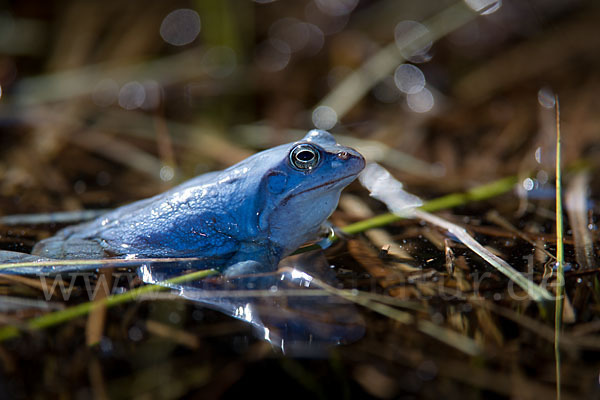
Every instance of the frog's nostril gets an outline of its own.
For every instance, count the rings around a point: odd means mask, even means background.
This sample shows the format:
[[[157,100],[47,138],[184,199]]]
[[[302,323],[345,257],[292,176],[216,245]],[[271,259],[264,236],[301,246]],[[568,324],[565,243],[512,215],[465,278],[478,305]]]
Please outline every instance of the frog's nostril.
[[[351,155],[347,152],[344,151],[337,153],[337,157],[342,160],[347,160],[350,156]]]

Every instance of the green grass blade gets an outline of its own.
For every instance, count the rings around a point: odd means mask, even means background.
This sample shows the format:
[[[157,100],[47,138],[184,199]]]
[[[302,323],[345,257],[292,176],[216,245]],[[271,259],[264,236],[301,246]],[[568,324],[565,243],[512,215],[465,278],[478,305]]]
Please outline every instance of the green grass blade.
[[[562,190],[561,181],[562,177],[561,170],[561,146],[560,123],[560,110],[558,96],[555,96],[556,124],[556,178],[555,182],[556,188],[556,214],[557,258],[556,296],[555,317],[555,337],[554,344],[556,375],[556,399],[560,400],[561,396],[561,370],[560,337],[562,326],[563,303],[564,287],[565,283],[564,272],[563,224],[562,197]]]
[[[419,209],[428,212],[432,212],[450,208],[466,204],[473,201],[478,201],[492,198],[505,193],[511,190],[517,182],[517,177],[512,176],[503,178],[493,182],[476,187],[464,193],[454,193],[434,199],[425,202]],[[403,217],[391,213],[387,213],[378,216],[351,224],[341,228],[341,231],[347,234],[354,234],[363,232],[369,229],[378,228],[403,219]]]
[[[78,317],[86,315],[96,308],[103,306],[110,307],[132,301],[142,295],[170,289],[168,287],[157,285],[146,285],[131,290],[127,292],[109,296],[99,301],[91,301],[83,303],[61,310],[43,315],[29,320],[24,324],[25,328],[32,330],[37,330],[51,327]],[[218,272],[213,269],[197,271],[160,282],[165,285],[172,284],[176,284],[204,278]],[[19,336],[20,330],[14,326],[5,326],[0,329],[0,341],[2,341]]]

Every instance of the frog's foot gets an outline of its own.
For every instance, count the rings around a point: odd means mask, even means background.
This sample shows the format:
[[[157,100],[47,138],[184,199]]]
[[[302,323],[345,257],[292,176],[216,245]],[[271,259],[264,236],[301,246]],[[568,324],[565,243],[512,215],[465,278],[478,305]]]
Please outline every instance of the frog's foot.
[[[24,253],[2,250],[0,253],[0,274],[23,275],[33,275],[42,273],[45,267],[33,266],[25,266],[15,265],[13,264],[26,263],[36,263],[40,261],[47,261],[46,259],[42,259],[39,257]]]
[[[332,245],[336,240],[336,238],[346,238],[349,236],[329,222],[325,222],[321,227],[322,231],[321,235],[325,237],[316,243],[316,244],[323,249],[326,249]]]
[[[256,261],[252,260],[238,262],[228,267],[223,271],[223,275],[227,277],[232,277],[240,275],[248,275],[260,273],[269,270],[262,264]]]
[[[32,254],[44,257],[58,259],[99,259],[107,257],[102,247],[98,242],[93,240],[69,238],[65,239],[60,236],[55,236],[43,240],[37,243],[32,250]]]

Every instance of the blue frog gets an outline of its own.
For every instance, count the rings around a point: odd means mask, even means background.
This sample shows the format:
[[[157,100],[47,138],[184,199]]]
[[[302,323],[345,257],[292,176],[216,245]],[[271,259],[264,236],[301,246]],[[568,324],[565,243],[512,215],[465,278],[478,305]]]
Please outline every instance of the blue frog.
[[[230,275],[274,270],[281,259],[317,236],[322,231],[324,223],[337,206],[341,190],[352,182],[365,166],[365,160],[357,151],[339,144],[329,132],[312,129],[302,140],[272,148],[256,154],[227,169],[198,176],[162,194],[118,208],[90,222],[65,228],[55,235],[36,244],[31,254],[50,259],[145,258],[201,257],[204,266],[218,268]]]

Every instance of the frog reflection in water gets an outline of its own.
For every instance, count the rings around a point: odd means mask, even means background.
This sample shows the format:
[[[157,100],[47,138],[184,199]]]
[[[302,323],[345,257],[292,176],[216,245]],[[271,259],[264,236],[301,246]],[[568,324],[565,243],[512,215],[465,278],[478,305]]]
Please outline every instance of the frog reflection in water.
[[[322,230],[322,225],[336,208],[341,190],[353,181],[365,165],[364,158],[355,150],[338,144],[330,133],[320,130],[312,130],[300,141],[275,147],[256,154],[225,170],[205,174],[192,179],[162,194],[121,207],[90,222],[63,229],[55,236],[39,242],[33,249],[33,254],[54,259],[72,259],[134,256],[138,258],[201,257],[207,267],[224,267],[225,274],[232,275],[274,270],[280,260],[306,242],[315,238]]]

